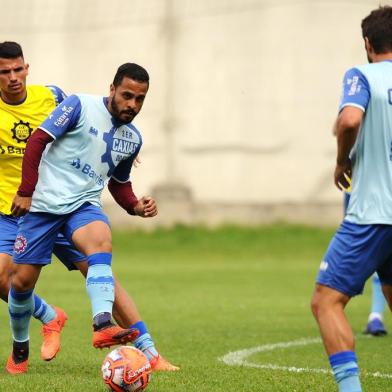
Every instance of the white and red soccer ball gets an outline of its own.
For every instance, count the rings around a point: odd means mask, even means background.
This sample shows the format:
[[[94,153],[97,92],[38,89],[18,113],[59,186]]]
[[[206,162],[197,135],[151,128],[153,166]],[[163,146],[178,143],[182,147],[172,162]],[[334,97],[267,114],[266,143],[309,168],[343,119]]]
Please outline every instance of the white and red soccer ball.
[[[151,374],[151,366],[146,356],[139,350],[131,346],[122,346],[115,349],[106,355],[101,368],[103,380],[110,391],[121,392],[138,392],[144,390],[147,386],[150,380]]]

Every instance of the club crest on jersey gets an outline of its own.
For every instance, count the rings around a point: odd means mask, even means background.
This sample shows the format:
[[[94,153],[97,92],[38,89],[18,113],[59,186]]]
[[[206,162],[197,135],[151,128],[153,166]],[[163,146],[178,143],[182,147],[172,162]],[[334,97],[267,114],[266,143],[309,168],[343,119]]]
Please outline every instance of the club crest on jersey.
[[[27,246],[27,242],[26,238],[22,235],[18,235],[16,238],[14,245],[14,249],[15,253],[19,254],[25,251],[25,250]]]
[[[119,128],[114,127],[107,132],[104,132],[103,139],[106,144],[106,152],[101,157],[101,162],[109,164],[108,176],[110,177],[118,164],[125,159],[136,153],[136,151],[140,148],[141,142],[141,138],[135,127],[134,129],[124,125]]]
[[[11,130],[13,134],[12,138],[16,140],[17,140],[18,143],[22,142],[27,143],[28,140],[31,135],[33,128],[31,128],[29,122],[23,122],[21,119],[18,123],[14,123],[14,127]]]

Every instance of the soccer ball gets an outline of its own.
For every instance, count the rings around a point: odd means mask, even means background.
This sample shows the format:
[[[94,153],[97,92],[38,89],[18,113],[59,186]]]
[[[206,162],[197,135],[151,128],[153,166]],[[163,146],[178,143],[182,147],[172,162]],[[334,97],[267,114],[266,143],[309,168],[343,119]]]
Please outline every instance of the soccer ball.
[[[147,358],[143,353],[143,352],[131,346],[121,346],[110,352],[105,358],[101,368],[103,380],[110,391],[121,392],[136,392],[144,390],[147,386],[151,376],[151,366]]]

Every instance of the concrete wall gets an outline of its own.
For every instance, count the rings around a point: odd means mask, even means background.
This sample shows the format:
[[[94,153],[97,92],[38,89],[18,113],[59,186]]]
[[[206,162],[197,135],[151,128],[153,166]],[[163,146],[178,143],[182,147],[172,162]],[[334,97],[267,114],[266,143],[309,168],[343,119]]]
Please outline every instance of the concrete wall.
[[[65,1],[45,0],[0,1],[3,19],[0,28],[0,40],[17,40],[23,45],[26,59],[31,65],[30,83],[55,83],[68,92],[85,92],[106,94],[117,66],[126,61],[138,62],[147,68],[151,76],[151,88],[143,110],[135,122],[144,135],[141,166],[133,171],[134,188],[139,195],[151,193],[160,200],[160,217],[153,222],[124,217],[105,194],[105,206],[115,223],[151,225],[177,222],[216,224],[229,221],[250,224],[282,220],[336,225],[341,216],[341,194],[333,187],[332,174],[334,165],[335,143],[331,131],[339,99],[343,74],[347,68],[366,61],[360,29],[360,20],[380,3],[370,0],[345,1],[307,0],[197,0],[69,0]]]

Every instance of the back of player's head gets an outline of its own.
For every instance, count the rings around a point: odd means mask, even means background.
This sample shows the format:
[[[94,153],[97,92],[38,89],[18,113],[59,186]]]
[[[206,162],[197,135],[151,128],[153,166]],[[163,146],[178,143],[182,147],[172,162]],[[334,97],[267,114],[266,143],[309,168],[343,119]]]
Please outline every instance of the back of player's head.
[[[367,37],[374,50],[376,54],[380,54],[390,52],[392,52],[392,6],[380,6],[379,8],[372,11],[367,17],[363,19],[361,25],[363,38]]]
[[[0,58],[12,59],[20,57],[24,58],[23,53],[21,46],[18,43],[10,41],[5,41],[0,43]]]
[[[116,73],[112,84],[116,87],[121,84],[124,77],[126,77],[139,82],[145,83],[149,84],[149,74],[144,68],[137,64],[133,63],[125,63],[119,67]]]

